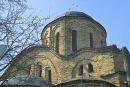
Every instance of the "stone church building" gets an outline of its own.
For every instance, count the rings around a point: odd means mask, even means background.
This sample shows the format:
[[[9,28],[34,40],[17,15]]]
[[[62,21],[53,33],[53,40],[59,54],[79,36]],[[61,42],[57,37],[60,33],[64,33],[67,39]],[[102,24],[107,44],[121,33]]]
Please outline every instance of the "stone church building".
[[[27,78],[37,77],[48,82],[48,84],[52,84],[52,86],[57,87],[129,87],[130,76],[129,63],[130,59],[129,52],[126,47],[124,47],[120,49],[115,45],[107,46],[106,37],[107,37],[107,33],[104,27],[98,22],[88,15],[82,12],[74,11],[69,11],[59,16],[45,26],[41,34],[42,45],[29,48],[27,48],[20,53],[20,54],[16,56],[15,60],[13,62],[5,72],[1,78],[8,79],[8,80],[14,78],[17,80],[16,78],[20,78],[20,76],[29,77]],[[43,87],[52,87],[50,86],[40,86]]]

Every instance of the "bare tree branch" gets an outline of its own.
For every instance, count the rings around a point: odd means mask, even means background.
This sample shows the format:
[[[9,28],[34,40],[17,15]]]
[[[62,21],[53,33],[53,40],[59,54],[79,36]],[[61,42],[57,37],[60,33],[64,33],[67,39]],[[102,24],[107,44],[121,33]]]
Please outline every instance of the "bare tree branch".
[[[37,16],[31,15],[33,14],[28,14],[27,11],[28,11],[27,2],[26,0],[0,0],[0,44],[2,44],[7,45],[7,49],[6,51],[0,59],[0,61],[4,61],[4,65],[2,62],[0,65],[2,65],[2,67],[0,67],[0,72],[7,68],[12,62],[14,60],[15,56],[19,54],[22,50],[28,47],[31,47],[37,45],[41,43],[40,40],[40,34],[42,27],[44,23],[43,22],[47,19],[45,18],[40,18]]]

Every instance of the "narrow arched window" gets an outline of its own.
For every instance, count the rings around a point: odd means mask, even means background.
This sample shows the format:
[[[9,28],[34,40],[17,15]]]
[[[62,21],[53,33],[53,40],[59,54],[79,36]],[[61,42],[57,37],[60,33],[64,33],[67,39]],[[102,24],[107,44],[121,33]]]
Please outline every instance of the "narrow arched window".
[[[42,77],[42,66],[38,64],[36,64],[35,67],[35,76],[40,77]]]
[[[58,54],[59,52],[59,32],[57,32],[56,35],[56,39],[55,50]]]
[[[38,76],[41,77],[42,77],[42,65],[38,65],[38,70],[39,68],[38,72]]]
[[[48,75],[49,73],[48,78],[49,76],[48,81],[51,82],[51,70],[48,70]]]
[[[89,35],[90,43],[90,47],[93,48],[93,34],[91,32]]]
[[[87,66],[87,70],[89,73],[93,72],[93,65],[90,63],[88,63]]]
[[[80,65],[79,70],[79,75],[83,75],[83,65],[84,64]]]
[[[51,79],[52,76],[51,75],[52,71],[51,73],[51,68],[50,67],[46,67],[45,70],[45,77],[50,83],[52,78]]]
[[[73,52],[77,51],[77,31],[76,30],[72,30],[72,50]]]

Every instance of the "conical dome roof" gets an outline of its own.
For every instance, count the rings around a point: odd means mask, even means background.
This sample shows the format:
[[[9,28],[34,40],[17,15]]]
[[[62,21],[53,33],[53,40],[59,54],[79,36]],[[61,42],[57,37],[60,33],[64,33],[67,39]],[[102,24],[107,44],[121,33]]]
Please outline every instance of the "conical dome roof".
[[[92,17],[85,13],[77,11],[68,11],[56,17],[56,19],[62,17],[67,16],[71,16],[84,17],[88,18],[93,19]]]

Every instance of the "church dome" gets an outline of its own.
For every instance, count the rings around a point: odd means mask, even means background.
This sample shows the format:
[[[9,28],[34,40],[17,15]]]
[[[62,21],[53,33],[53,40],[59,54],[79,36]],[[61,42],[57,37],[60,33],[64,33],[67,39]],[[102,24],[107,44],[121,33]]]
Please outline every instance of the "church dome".
[[[87,14],[83,13],[84,12],[74,11],[68,11],[56,17],[56,19],[61,17],[68,16],[66,17],[71,16],[72,16],[75,17],[73,16],[78,17],[84,17],[88,18],[93,19],[92,17]]]
[[[20,76],[21,77],[17,77],[9,79],[2,84],[5,85],[30,85],[42,87],[53,87],[51,83],[50,83],[46,80],[40,79],[42,78],[34,77]]]
[[[43,45],[47,46],[48,47],[56,52],[61,55],[67,56],[79,51],[80,50],[83,48],[98,48],[106,46],[106,37],[107,35],[104,27],[90,16],[83,12],[73,11],[69,11],[59,16],[57,16],[57,18],[52,21],[45,26],[42,32],[41,37]]]

